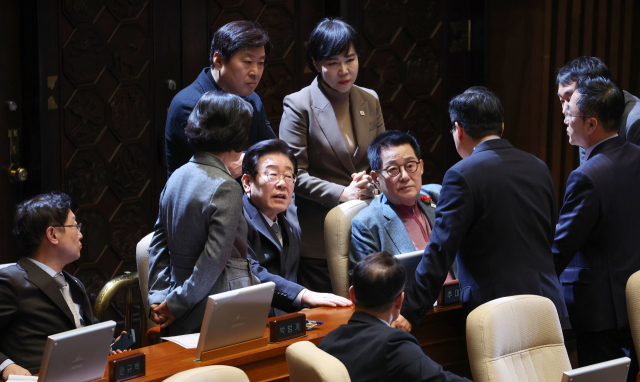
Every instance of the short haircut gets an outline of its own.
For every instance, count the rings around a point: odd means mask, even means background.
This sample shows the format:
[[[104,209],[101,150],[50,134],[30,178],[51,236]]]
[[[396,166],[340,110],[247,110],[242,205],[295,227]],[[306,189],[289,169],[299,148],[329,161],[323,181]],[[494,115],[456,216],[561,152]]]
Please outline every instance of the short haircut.
[[[501,135],[504,110],[499,98],[492,92],[486,88],[481,86],[475,86],[468,89],[464,92],[454,97],[449,104],[449,111],[451,123],[458,122],[468,136],[475,140],[478,140],[491,135]]]
[[[421,158],[421,153],[419,144],[414,137],[407,133],[396,130],[387,130],[374,139],[369,146],[367,152],[371,170],[381,170],[382,162],[381,154],[383,149],[388,149],[405,144],[409,144],[413,149],[419,161]]]
[[[36,251],[40,245],[48,227],[52,225],[64,225],[67,219],[72,203],[71,198],[66,194],[58,192],[51,192],[53,193],[41,194],[31,199],[21,203],[17,206],[14,218],[15,226],[13,232],[17,240],[19,246],[25,256],[32,256]]]
[[[577,82],[576,91],[581,95],[577,103],[577,107],[581,115],[588,116],[594,116],[599,120],[606,132],[613,132],[618,131],[621,118],[625,108],[624,94],[621,90],[612,80],[602,77],[590,78],[586,77],[581,79]]]
[[[599,77],[603,77],[607,79],[611,79],[611,74],[607,66],[597,57],[581,56],[570,61],[563,67],[559,69],[556,79],[556,84],[566,86],[573,83],[577,83],[579,79],[586,77],[592,78]]]
[[[200,98],[188,118],[185,134],[190,144],[195,150],[216,153],[226,152],[232,150],[239,152],[246,149],[253,112],[251,104],[238,96],[224,92],[214,91],[209,91]]]
[[[243,174],[249,174],[255,178],[259,169],[259,161],[263,156],[274,153],[281,153],[287,156],[293,165],[293,173],[297,175],[297,160],[292,150],[285,141],[278,139],[272,139],[268,140],[262,141],[252,145],[245,154],[242,165],[242,170]]]
[[[350,46],[353,45],[357,55],[360,56],[362,52],[362,45],[357,33],[354,28],[339,18],[325,18],[319,22],[311,33],[307,44],[306,53],[306,58],[308,67],[315,75],[319,74],[313,63],[314,59],[317,63],[327,57],[347,53]]]
[[[211,43],[210,56],[210,66],[213,67],[213,61],[214,53],[219,53],[223,57],[225,61],[229,61],[233,55],[240,49],[260,47],[264,46],[266,56],[270,51],[270,41],[267,32],[254,22],[245,20],[241,20],[228,23],[224,25],[215,32]]]
[[[406,272],[395,257],[387,252],[376,252],[365,257],[356,264],[353,270],[352,279],[352,283],[354,290],[356,306],[370,310],[382,312],[391,308],[394,302],[400,295],[404,289],[406,281]]]

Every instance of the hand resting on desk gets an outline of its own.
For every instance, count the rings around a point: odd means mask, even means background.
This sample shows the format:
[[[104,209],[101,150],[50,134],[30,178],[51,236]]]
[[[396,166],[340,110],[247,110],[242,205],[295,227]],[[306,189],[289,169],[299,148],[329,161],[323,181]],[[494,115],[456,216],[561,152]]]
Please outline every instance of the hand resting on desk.
[[[2,373],[2,380],[4,381],[8,380],[10,374],[11,375],[18,375],[31,376],[32,374],[27,370],[14,363],[12,363],[5,367],[5,368]]]
[[[333,307],[342,307],[351,306],[352,302],[348,299],[329,293],[320,293],[306,290],[302,296],[301,302],[305,305],[312,307],[318,307],[322,306]]]
[[[156,324],[160,325],[160,328],[164,328],[170,325],[176,319],[170,311],[167,304],[166,300],[159,304],[152,304],[150,307],[150,319]]]

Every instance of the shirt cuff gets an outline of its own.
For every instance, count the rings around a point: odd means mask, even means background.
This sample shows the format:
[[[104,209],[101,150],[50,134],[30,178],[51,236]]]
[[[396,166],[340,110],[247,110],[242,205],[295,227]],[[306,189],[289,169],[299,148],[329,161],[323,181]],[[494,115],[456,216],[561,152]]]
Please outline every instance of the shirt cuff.
[[[302,297],[307,290],[308,289],[302,289],[298,294],[294,300],[293,305],[296,308],[301,306],[302,304],[301,299],[302,301]]]
[[[1,375],[6,367],[14,363],[11,359],[7,359],[1,364],[0,365],[0,375]]]

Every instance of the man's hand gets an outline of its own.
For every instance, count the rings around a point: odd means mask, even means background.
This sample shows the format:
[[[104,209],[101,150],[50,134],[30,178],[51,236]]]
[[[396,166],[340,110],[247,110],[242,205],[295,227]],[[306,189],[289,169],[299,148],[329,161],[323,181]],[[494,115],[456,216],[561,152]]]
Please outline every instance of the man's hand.
[[[352,302],[348,299],[329,293],[319,293],[306,290],[303,295],[301,301],[304,304],[313,307],[325,306],[332,307],[342,307],[351,306]]]
[[[245,153],[243,152],[232,152],[233,159],[229,162],[224,163],[233,178],[236,179],[242,175],[242,164]]]
[[[2,377],[5,382],[9,377],[9,375],[16,375],[31,376],[32,374],[27,370],[21,367],[14,363],[12,363],[5,368],[2,373]]]
[[[159,304],[152,304],[150,307],[150,319],[156,324],[160,325],[160,328],[164,328],[171,324],[176,319],[170,311],[167,304],[166,300]]]
[[[110,355],[113,355],[122,353],[123,351],[119,349],[115,351],[110,349]],[[114,343],[115,343],[124,335],[128,333],[126,331],[122,331],[120,336],[115,339]],[[126,351],[131,350],[129,349],[125,350],[124,351]],[[156,305],[158,304],[153,304]]]
[[[391,323],[391,327],[396,328],[402,330],[406,332],[411,332],[412,328],[412,325],[401,315],[399,315],[397,319]]]

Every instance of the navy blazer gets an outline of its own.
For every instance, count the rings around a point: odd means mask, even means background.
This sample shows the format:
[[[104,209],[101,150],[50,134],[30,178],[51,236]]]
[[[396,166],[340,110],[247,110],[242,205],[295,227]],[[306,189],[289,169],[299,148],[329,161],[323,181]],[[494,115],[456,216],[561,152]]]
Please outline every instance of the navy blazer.
[[[250,201],[246,193],[243,198],[243,209],[248,228],[247,244],[248,248],[248,257],[251,261],[253,274],[263,283],[271,281],[276,284],[272,305],[276,309],[275,316],[298,310],[293,305],[295,298],[304,288],[296,282],[300,255],[300,245],[301,237],[299,229],[292,225],[283,214],[278,214],[278,221],[283,239],[282,246],[260,212]]]
[[[640,203],[637,198],[640,187],[640,148],[617,137],[601,143],[595,147],[587,161],[570,174],[552,249],[557,272],[560,276],[573,328],[578,330],[598,331],[629,326],[625,297],[625,287],[630,276],[640,269]]]
[[[54,279],[29,259],[21,257],[16,264],[0,270],[0,364],[9,358],[17,365],[35,373],[39,371],[46,342],[48,336],[71,330],[76,329],[73,315]],[[78,279],[63,271],[65,277],[71,293],[75,302],[81,301],[85,325],[90,325],[95,322],[92,312],[91,304],[82,284]]]
[[[556,275],[551,250],[557,217],[557,207],[551,175],[545,163],[534,156],[514,148],[506,139],[493,139],[479,143],[469,157],[457,163],[446,172],[436,212],[436,220],[428,246],[416,271],[416,282],[409,291],[402,314],[412,325],[416,326],[436,300],[447,273],[457,255],[458,275],[461,291],[461,301],[467,312],[488,301],[505,296],[529,294],[547,297],[554,302],[561,320],[565,321],[567,313],[559,282]]]
[[[329,333],[323,338],[318,347],[341,361],[347,369],[352,382],[365,381],[425,381],[434,382],[457,381],[469,381],[468,379],[443,371],[442,367],[425,355],[415,337],[408,333],[390,327],[376,317],[363,312],[355,311],[347,325],[342,325]]]
[[[179,92],[173,99],[169,108],[165,130],[167,170],[167,179],[178,168],[188,162],[195,152],[189,143],[184,132],[189,116],[197,102],[205,92],[217,90],[222,91],[212,77],[210,68],[205,68],[194,82]],[[254,111],[248,141],[249,146],[264,140],[276,138],[272,130],[260,98],[255,92],[246,97],[241,97],[252,105]]]

